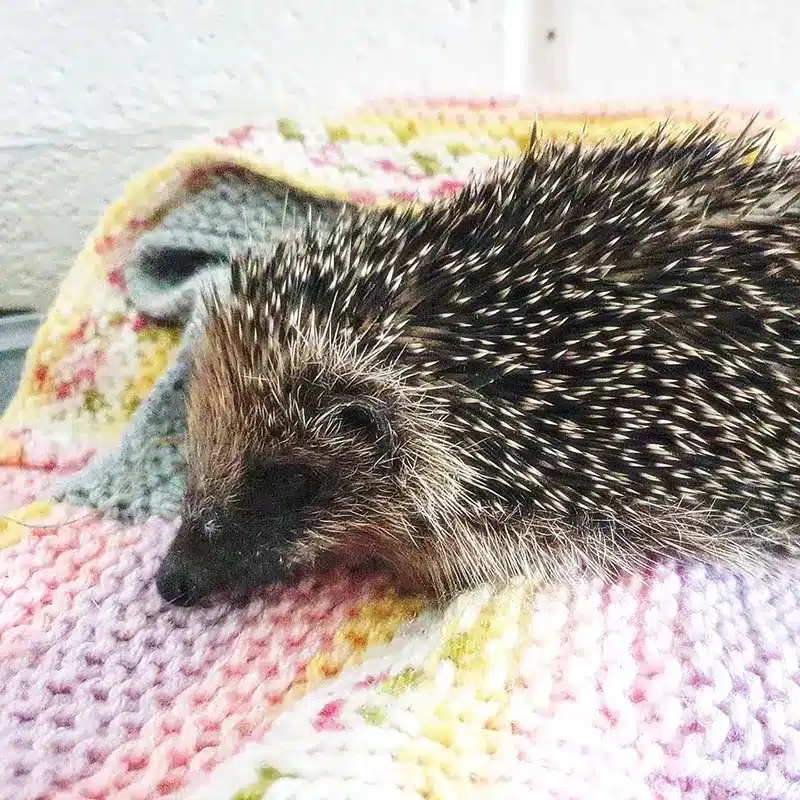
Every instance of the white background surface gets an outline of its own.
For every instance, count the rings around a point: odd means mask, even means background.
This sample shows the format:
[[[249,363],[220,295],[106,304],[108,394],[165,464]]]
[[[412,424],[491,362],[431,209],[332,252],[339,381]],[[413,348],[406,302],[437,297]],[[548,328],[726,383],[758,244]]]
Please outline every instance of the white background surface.
[[[792,0],[434,0],[26,0],[2,0],[0,12],[0,306],[45,306],[105,204],[117,196],[128,177],[158,161],[181,141],[200,132],[253,119],[306,112],[322,113],[388,95],[482,95],[515,93],[582,100],[659,100],[684,99],[781,106],[793,112],[800,104],[800,4]],[[556,31],[555,42],[544,37],[550,27]]]

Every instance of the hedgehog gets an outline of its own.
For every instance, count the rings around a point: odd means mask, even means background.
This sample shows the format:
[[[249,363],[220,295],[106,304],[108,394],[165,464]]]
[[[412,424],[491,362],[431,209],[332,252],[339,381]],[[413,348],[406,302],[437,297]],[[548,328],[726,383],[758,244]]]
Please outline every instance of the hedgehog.
[[[265,253],[231,258],[230,291],[205,294],[207,318],[193,361],[187,396],[186,487],[179,527],[155,575],[161,598],[187,607],[225,591],[243,596],[317,569],[384,569],[410,590],[442,599],[471,588],[525,579],[542,586],[572,581],[581,573],[605,579],[655,567],[663,559],[690,559],[747,571],[778,568],[797,554],[800,503],[800,214],[794,205],[800,185],[795,157],[774,154],[769,134],[749,128],[737,136],[723,135],[715,120],[675,135],[664,127],[597,145],[545,141],[535,132],[525,153],[472,177],[456,195],[427,204],[371,210],[346,208],[330,230],[311,224]]]

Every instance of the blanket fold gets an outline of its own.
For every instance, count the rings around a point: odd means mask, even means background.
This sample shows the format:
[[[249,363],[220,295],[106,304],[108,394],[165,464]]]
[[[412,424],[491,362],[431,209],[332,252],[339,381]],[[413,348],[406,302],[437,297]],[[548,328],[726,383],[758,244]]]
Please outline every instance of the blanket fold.
[[[387,577],[332,573],[264,591],[242,608],[167,609],[155,592],[152,576],[176,526],[184,484],[179,443],[185,427],[184,401],[191,350],[201,320],[200,289],[206,282],[225,287],[227,258],[247,248],[265,252],[312,217],[331,225],[344,206],[423,203],[455,193],[471,173],[522,151],[536,122],[536,136],[599,139],[651,129],[668,116],[675,132],[708,116],[702,108],[535,110],[515,101],[409,100],[380,103],[331,121],[300,120],[245,126],[205,142],[191,143],[131,182],[123,196],[108,208],[66,279],[29,354],[19,391],[0,424],[0,710],[0,798],[42,800],[76,798],[389,798],[423,800],[451,798],[800,798],[800,572],[766,583],[696,565],[673,564],[605,586],[589,579],[556,593],[523,584],[467,593],[442,610],[397,592]],[[796,149],[797,127],[766,114],[780,150]],[[722,113],[732,135],[748,121],[749,114],[727,109]]]

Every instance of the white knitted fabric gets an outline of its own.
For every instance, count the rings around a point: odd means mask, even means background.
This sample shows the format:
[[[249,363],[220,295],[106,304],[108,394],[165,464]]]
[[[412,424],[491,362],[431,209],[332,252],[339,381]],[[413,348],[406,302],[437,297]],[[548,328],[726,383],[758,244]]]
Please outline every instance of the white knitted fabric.
[[[477,797],[627,800],[646,798],[782,798],[800,798],[800,585],[795,574],[768,583],[698,566],[665,568],[606,588],[591,581],[559,594],[531,595],[519,587],[494,598],[480,593],[465,596],[443,614],[419,617],[386,648],[335,682],[299,701],[278,718],[260,744],[250,746],[188,794],[189,798],[265,797],[271,800],[369,798],[462,798]]]

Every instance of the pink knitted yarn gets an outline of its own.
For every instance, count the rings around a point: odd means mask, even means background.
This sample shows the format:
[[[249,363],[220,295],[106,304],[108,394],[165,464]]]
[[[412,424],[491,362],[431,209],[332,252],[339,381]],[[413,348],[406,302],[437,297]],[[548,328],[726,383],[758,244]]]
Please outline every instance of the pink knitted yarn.
[[[189,613],[164,608],[152,587],[152,574],[173,526],[155,519],[142,527],[125,528],[109,522],[71,525],[45,536],[30,538],[3,555],[0,570],[0,797],[14,800],[57,797],[96,797],[143,798],[161,795],[180,785],[187,771],[201,770],[236,751],[241,742],[263,731],[291,683],[361,601],[384,588],[374,582],[356,586],[341,577],[309,581],[250,604],[246,609],[217,608]]]
[[[152,586],[152,573],[172,531],[172,524],[156,520],[135,528],[91,520],[33,536],[3,554],[0,571],[0,798],[144,798],[161,796],[199,779],[196,797],[228,797],[251,781],[254,762],[293,776],[273,784],[278,797],[463,797],[424,789],[443,781],[473,789],[494,786],[494,797],[591,798],[800,798],[800,587],[796,575],[763,584],[699,567],[670,568],[607,588],[589,582],[561,595],[514,595],[494,607],[486,595],[469,596],[402,636],[388,655],[380,652],[333,684],[288,707],[271,730],[270,724],[289,687],[365,602],[388,591],[382,583],[328,575],[270,593],[243,609],[174,610],[163,607]],[[1,503],[7,505],[36,490],[38,477],[5,477]],[[408,674],[416,676],[403,691],[384,687]],[[222,762],[210,785],[201,777]],[[235,756],[247,742],[254,750]]]
[[[767,585],[700,567],[665,568],[606,588],[590,581],[562,594],[539,594],[530,610],[515,592],[495,606],[480,593],[448,609],[444,618],[411,635],[393,653],[378,657],[288,710],[274,724],[261,745],[251,747],[198,787],[192,798],[231,798],[233,789],[257,783],[257,767],[280,776],[265,797],[298,798],[369,797],[391,798],[464,797],[636,800],[643,798],[788,799],[800,797],[800,588],[795,574]],[[493,611],[481,621],[479,608]]]
[[[37,498],[41,496],[49,489],[57,475],[37,470],[10,468],[0,466],[0,515],[32,502]]]

